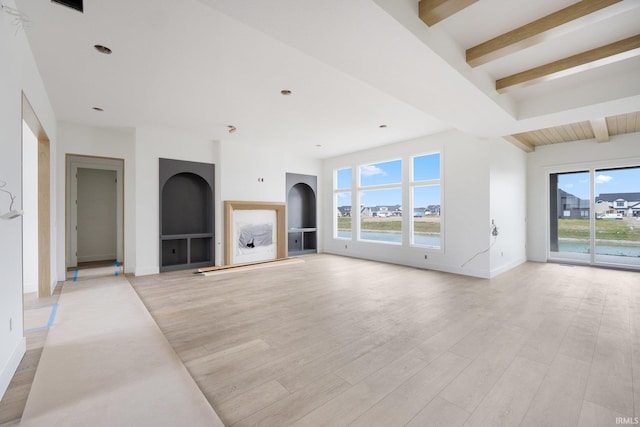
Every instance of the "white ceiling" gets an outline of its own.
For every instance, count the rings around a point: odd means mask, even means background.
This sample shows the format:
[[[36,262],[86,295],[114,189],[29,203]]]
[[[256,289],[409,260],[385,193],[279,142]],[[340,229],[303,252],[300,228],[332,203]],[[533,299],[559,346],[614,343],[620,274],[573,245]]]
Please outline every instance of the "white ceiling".
[[[163,0],[85,0],[84,14],[47,1],[16,0],[17,7],[28,16],[27,35],[58,119],[82,124],[119,127],[153,126],[173,128],[227,143],[261,144],[302,155],[323,158],[456,128],[480,136],[497,136],[640,110],[640,59],[634,58],[575,75],[498,95],[494,89],[494,79],[554,59],[636,34],[640,20],[640,0],[626,0],[613,11],[590,18],[588,27],[472,70],[463,59],[465,49],[570,4],[574,0],[539,0],[535,2],[504,0],[482,0],[431,28],[418,19],[417,0],[183,0],[179,2]],[[92,46],[100,43],[113,49],[112,55],[101,55]],[[226,125],[235,125],[239,131],[229,135]],[[294,94],[284,97],[279,92],[288,88]],[[104,112],[93,111],[93,106],[104,108]]]

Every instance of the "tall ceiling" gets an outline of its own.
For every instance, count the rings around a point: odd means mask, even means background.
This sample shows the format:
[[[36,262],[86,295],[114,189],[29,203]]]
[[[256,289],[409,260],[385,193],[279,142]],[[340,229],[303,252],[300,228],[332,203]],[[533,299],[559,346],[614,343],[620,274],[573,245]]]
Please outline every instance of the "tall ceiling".
[[[466,62],[464,51],[573,4],[576,0],[538,0],[534,2],[506,0],[422,0],[431,3],[469,3],[464,8],[429,26],[419,18],[419,0],[183,0],[179,2],[163,0],[85,0],[83,14],[47,0],[14,0],[18,9],[28,18],[17,30],[24,28],[58,119],[81,124],[112,127],[168,127],[227,143],[257,144],[310,157],[324,158],[455,128],[482,137],[505,136],[640,111],[640,58],[629,51],[626,58],[606,65],[592,64],[576,74],[528,85],[512,87],[498,94],[495,80],[640,34],[640,0],[619,1],[543,35],[503,57],[473,67]],[[97,44],[107,46],[114,52],[106,56],[93,48]],[[293,92],[286,97],[280,93],[285,89]],[[229,134],[229,126],[238,130]]]

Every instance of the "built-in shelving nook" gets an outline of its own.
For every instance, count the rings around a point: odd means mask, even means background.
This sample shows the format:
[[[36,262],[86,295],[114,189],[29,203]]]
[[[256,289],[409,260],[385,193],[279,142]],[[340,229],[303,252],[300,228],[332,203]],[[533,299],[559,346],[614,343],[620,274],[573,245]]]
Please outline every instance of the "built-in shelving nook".
[[[288,239],[288,255],[291,256],[317,252],[317,214],[316,210],[317,188],[317,176],[286,173],[287,197]]]
[[[160,158],[159,162],[160,220],[160,272],[214,266],[214,165],[210,164],[166,159]]]

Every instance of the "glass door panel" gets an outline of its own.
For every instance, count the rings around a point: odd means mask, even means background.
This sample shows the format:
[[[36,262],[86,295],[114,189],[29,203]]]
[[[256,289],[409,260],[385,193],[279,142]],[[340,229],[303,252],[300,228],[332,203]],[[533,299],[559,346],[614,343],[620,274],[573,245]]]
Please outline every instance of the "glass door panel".
[[[590,262],[591,246],[590,201],[589,170],[567,173],[550,174],[550,225],[549,229],[550,245],[550,259]]]
[[[595,186],[595,263],[602,264],[611,264],[628,265],[640,267],[640,167],[630,167],[628,168],[604,169],[597,169],[594,174]]]

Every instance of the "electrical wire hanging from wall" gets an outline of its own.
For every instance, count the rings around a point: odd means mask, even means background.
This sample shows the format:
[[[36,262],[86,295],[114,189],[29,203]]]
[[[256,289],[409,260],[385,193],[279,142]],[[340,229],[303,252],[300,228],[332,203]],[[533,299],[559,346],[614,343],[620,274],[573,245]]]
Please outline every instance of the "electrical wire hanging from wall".
[[[495,244],[497,240],[498,234],[498,228],[492,220],[492,222],[490,230],[491,234],[494,238],[493,242],[487,248],[483,250],[478,252],[460,266],[463,268],[470,262],[480,255],[489,252],[491,249]]]

